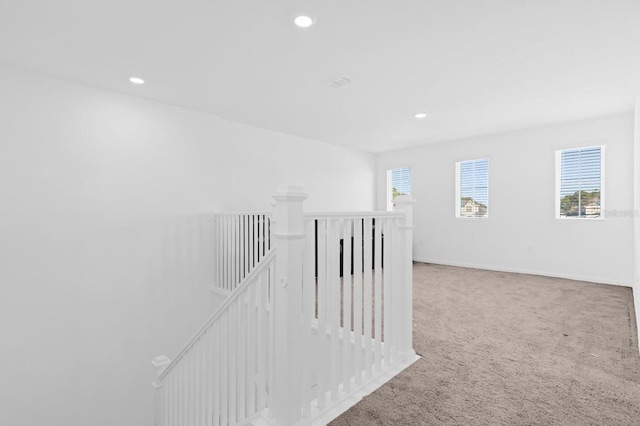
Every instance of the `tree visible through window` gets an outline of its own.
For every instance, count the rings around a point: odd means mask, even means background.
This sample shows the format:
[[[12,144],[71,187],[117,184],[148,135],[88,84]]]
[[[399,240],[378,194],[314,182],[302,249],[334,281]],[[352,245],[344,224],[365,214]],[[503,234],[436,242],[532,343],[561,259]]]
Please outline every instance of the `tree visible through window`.
[[[602,160],[604,156],[604,146],[599,146],[556,151],[556,218],[598,218],[602,217],[603,199],[602,193],[603,189]]]
[[[469,217],[480,217],[484,218],[488,217],[488,159],[480,159],[476,160],[456,162],[456,217],[462,218]]]

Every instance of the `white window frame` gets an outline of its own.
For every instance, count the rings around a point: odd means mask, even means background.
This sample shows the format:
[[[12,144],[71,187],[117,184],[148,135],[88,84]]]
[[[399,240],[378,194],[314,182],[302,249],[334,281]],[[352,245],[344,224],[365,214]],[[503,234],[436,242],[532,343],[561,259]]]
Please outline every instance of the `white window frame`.
[[[475,158],[477,159],[459,161],[455,163],[455,204],[454,209],[456,218],[465,220],[468,219],[489,219],[489,158]],[[461,214],[462,206],[460,205],[461,193],[461,186],[460,167],[464,163],[480,161],[485,159],[487,163],[487,203],[486,207],[487,209],[486,215],[482,216],[466,216]]]
[[[391,169],[387,170],[386,196],[387,200],[387,211],[395,211],[395,204],[393,203],[392,192],[393,185],[392,184],[393,179],[392,176],[393,171],[399,169],[409,169],[409,177],[410,175],[409,181],[411,186],[411,166],[404,166],[402,167],[395,167]],[[409,193],[411,193],[411,189]]]
[[[595,145],[591,146],[584,146],[573,148],[568,148],[555,151],[555,218],[561,220],[604,220],[605,218],[605,145]],[[566,151],[585,150],[594,148],[600,148],[600,217],[572,216],[561,216],[560,212],[561,208],[561,176],[562,172],[561,167],[562,166],[561,161],[562,153]]]

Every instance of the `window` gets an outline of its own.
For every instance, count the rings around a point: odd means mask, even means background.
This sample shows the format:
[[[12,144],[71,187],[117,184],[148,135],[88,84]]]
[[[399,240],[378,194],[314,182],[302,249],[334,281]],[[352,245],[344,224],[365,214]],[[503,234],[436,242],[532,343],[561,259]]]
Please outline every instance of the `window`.
[[[411,193],[411,167],[404,167],[390,170],[387,171],[387,211],[395,211],[395,204],[393,204],[393,198],[399,195],[407,195]]]
[[[457,218],[484,218],[488,217],[488,159],[477,159],[479,160],[464,161],[456,163],[456,203],[455,210]]]
[[[603,172],[604,146],[581,148],[556,151],[556,218],[601,218],[603,210],[603,197],[604,179]]]

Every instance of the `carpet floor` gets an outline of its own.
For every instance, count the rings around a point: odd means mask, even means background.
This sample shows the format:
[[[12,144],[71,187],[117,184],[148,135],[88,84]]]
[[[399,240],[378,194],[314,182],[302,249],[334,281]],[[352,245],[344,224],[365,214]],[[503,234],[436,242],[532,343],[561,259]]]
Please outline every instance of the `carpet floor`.
[[[414,267],[414,347],[421,359],[329,424],[333,426],[352,425],[640,425],[640,358],[638,354],[632,292],[630,288],[537,276],[416,263]]]

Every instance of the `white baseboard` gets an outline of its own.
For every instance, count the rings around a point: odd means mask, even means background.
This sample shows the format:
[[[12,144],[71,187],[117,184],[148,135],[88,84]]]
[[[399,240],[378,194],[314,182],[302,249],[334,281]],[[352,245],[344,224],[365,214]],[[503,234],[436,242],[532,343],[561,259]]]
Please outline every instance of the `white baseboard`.
[[[530,270],[497,266],[492,266],[458,262],[452,262],[434,259],[415,258],[414,261],[418,262],[444,265],[494,271],[516,273],[566,279],[589,282],[600,284],[613,285],[627,287],[632,287],[631,282],[623,282],[615,280],[609,280],[572,274],[566,274],[552,273],[536,270]]]

